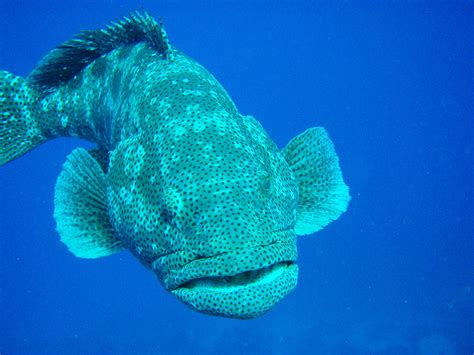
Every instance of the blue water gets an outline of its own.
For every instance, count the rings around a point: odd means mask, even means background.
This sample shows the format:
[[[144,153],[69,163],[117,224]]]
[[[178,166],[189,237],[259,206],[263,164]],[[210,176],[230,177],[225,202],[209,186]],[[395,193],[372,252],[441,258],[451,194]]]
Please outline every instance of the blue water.
[[[149,353],[410,354],[470,354],[473,350],[473,271],[474,92],[473,79],[473,1],[418,1],[400,2],[330,1],[326,2],[292,1],[101,1],[89,2],[0,0],[0,69],[26,76],[44,54],[79,31],[100,27],[141,6],[157,17],[161,15],[172,43],[207,67],[227,89],[242,113],[255,115],[280,147],[310,126],[325,126],[335,143],[344,175],[353,197],[347,213],[316,235],[299,238],[300,279],[297,289],[268,314],[256,320],[243,321],[211,317],[190,310],[164,291],[155,277],[126,252],[98,260],[82,260],[74,257],[59,240],[52,215],[54,184],[65,158],[77,145],[91,145],[71,138],[52,141],[0,169],[0,354],[110,353],[115,354]]]

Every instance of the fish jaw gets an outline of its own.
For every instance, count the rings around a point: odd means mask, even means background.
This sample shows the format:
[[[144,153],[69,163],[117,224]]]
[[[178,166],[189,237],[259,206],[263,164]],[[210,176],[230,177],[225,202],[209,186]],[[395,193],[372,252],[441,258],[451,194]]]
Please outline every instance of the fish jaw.
[[[281,262],[262,269],[246,272],[252,273],[247,283],[240,283],[236,285],[231,282],[232,277],[228,278],[229,282],[223,281],[221,277],[194,280],[170,292],[183,302],[199,312],[217,316],[244,319],[249,319],[259,317],[270,310],[296,287],[298,274],[298,268],[296,264],[291,262]],[[232,276],[239,279],[239,274]]]
[[[218,316],[244,319],[255,318],[267,312],[295,288],[297,283],[298,269],[296,262],[297,256],[296,243],[287,241],[272,244],[228,252],[210,257],[198,258],[176,269],[160,270],[160,266],[169,264],[166,258],[173,257],[169,255],[158,259],[154,262],[152,267],[157,273],[162,275],[161,280],[164,286],[177,298],[195,310],[208,314]]]

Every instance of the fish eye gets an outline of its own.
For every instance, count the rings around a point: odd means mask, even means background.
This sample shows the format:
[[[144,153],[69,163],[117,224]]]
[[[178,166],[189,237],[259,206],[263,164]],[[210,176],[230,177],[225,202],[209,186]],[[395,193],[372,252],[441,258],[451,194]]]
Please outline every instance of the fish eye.
[[[264,194],[269,194],[270,192],[271,187],[272,183],[272,177],[269,175],[271,174],[267,174],[260,180],[259,185],[259,187],[260,191]]]
[[[175,226],[174,217],[174,215],[168,208],[164,207],[161,213],[161,218],[164,223],[173,226]]]

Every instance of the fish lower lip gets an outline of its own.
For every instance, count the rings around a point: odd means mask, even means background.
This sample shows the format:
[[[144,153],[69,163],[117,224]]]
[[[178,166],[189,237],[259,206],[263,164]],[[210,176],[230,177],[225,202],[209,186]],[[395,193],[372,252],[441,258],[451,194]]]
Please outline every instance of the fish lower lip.
[[[190,280],[179,286],[178,288],[185,289],[205,288],[208,289],[217,288],[221,290],[229,289],[230,290],[237,287],[241,287],[260,284],[270,282],[277,278],[284,270],[295,263],[292,261],[281,261],[263,268],[243,272],[233,275],[204,277]]]

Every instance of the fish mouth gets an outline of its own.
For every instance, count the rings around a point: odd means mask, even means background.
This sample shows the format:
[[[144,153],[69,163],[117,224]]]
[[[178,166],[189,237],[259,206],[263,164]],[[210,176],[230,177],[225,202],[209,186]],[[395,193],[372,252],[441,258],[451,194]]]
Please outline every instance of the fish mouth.
[[[200,278],[191,280],[184,283],[178,288],[185,288],[191,290],[197,288],[217,289],[230,291],[243,286],[252,286],[270,282],[281,275],[287,268],[292,266],[295,263],[292,261],[282,261],[260,269],[245,271],[234,275],[222,276],[213,276]]]
[[[255,318],[267,312],[295,288],[297,282],[298,268],[296,262],[296,245],[288,245],[277,244],[254,248],[236,253],[231,252],[210,258],[194,260],[179,274],[186,274],[186,277],[178,277],[172,288],[169,288],[170,292],[180,300],[192,308],[203,313],[219,316],[244,319]]]

